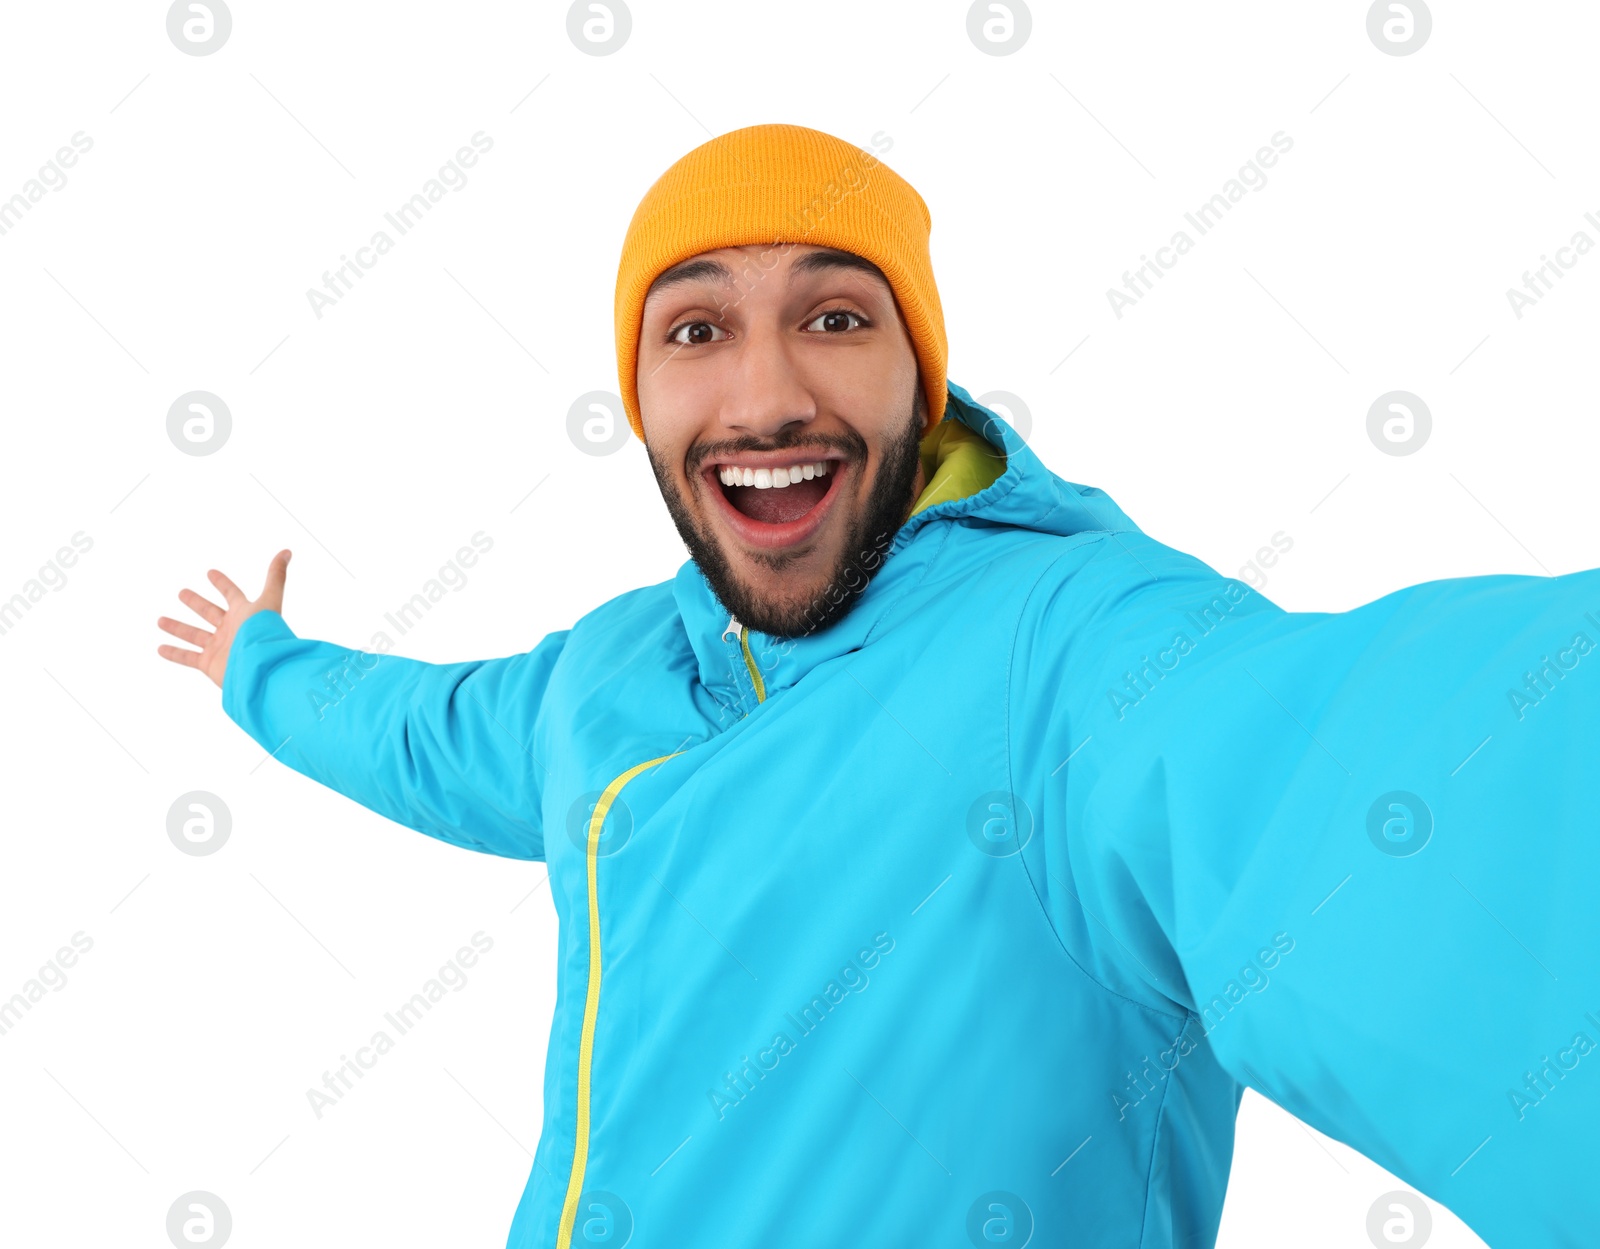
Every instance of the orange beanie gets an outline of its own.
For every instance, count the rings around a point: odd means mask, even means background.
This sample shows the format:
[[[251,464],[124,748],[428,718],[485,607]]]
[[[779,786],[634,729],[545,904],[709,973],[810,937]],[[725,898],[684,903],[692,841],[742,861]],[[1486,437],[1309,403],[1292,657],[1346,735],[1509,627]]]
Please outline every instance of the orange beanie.
[[[823,132],[790,124],[764,124],[732,131],[700,145],[674,163],[651,187],[635,210],[623,245],[615,293],[615,331],[621,396],[632,429],[643,440],[637,385],[638,340],[643,306],[650,284],[666,269],[705,250],[754,244],[795,243],[831,247],[852,252],[875,263],[888,280],[905,320],[919,364],[928,408],[928,428],[941,419],[945,411],[947,340],[929,252],[930,213],[917,191],[873,154]]]

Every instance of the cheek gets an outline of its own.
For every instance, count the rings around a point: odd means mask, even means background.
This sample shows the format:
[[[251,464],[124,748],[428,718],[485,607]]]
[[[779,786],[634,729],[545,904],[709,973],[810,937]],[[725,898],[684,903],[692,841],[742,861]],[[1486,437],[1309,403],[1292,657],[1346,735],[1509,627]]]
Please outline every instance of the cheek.
[[[707,412],[705,396],[680,379],[663,380],[660,375],[650,379],[642,368],[636,383],[640,415],[648,443],[680,456]]]
[[[917,360],[908,338],[894,341],[884,340],[871,346],[833,353],[810,379],[819,394],[841,410],[857,413],[863,419],[898,428],[900,416],[914,400],[919,377]]]
[[[645,444],[653,471],[658,480],[663,479],[681,496],[686,490],[692,497],[698,483],[688,478],[685,467],[685,457],[692,439],[681,435],[670,423],[656,420],[648,407],[641,407],[641,415]]]
[[[642,418],[648,423],[653,419],[657,424],[681,427],[688,423],[703,423],[714,417],[721,404],[723,367],[721,361],[713,359],[676,360],[669,351],[641,351],[635,377]]]

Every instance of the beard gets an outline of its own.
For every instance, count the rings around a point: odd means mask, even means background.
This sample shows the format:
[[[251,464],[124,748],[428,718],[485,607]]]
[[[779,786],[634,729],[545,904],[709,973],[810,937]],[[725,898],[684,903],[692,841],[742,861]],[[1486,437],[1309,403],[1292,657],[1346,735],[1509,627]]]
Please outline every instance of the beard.
[[[792,603],[764,595],[760,585],[748,585],[737,578],[714,535],[698,524],[668,469],[646,445],[646,452],[668,511],[688,551],[720,602],[745,626],[777,638],[800,637],[826,628],[847,614],[883,563],[892,539],[907,518],[914,501],[910,494],[919,467],[922,429],[927,407],[919,378],[910,415],[888,444],[860,512],[848,522],[844,546],[820,588],[806,601]],[[805,449],[842,452],[848,464],[865,464],[869,452],[864,440],[852,430],[839,437],[826,439],[801,433],[766,442],[751,438],[716,443],[717,454],[732,455],[742,451]],[[782,584],[783,574],[802,556],[793,553],[756,551],[751,558],[772,571],[772,584]],[[703,464],[710,444],[697,444],[684,456],[687,463]]]

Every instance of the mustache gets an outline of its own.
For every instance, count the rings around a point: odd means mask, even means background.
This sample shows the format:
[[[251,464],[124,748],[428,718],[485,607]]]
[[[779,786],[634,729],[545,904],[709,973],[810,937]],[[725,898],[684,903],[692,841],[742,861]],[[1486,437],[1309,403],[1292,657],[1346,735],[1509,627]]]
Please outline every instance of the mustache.
[[[868,449],[864,439],[853,431],[836,436],[802,433],[774,439],[762,439],[752,436],[692,444],[684,457],[691,479],[708,463],[740,454],[779,451],[823,451],[838,456],[847,462],[862,462],[867,458]]]

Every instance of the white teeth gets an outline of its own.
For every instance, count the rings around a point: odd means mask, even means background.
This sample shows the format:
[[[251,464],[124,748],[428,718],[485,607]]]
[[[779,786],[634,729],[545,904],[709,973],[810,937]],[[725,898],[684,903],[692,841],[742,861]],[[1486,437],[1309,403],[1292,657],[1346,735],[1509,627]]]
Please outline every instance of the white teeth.
[[[719,469],[719,478],[724,485],[753,487],[761,489],[782,488],[797,482],[827,475],[829,468],[828,460],[774,468],[752,468],[735,466],[724,466]]]

